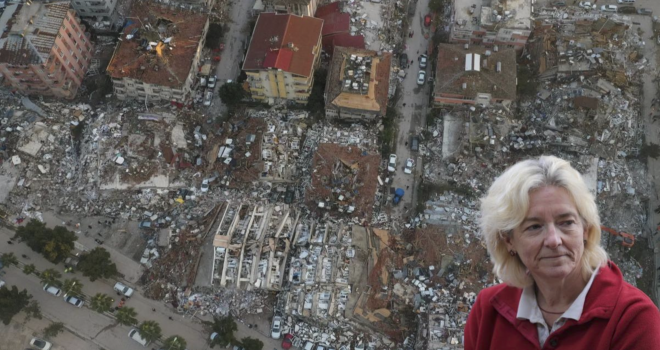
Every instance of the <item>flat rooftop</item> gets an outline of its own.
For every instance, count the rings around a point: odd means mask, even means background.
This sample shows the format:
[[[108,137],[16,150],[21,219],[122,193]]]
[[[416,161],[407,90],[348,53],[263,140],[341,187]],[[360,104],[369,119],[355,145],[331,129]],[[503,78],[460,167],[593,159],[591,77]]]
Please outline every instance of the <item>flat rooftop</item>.
[[[480,23],[482,7],[484,3],[488,3],[488,0],[454,0],[455,20],[455,24],[458,28],[468,30],[476,30],[480,28]]]
[[[186,80],[191,69],[197,48],[207,22],[208,15],[178,8],[172,8],[153,2],[135,1],[127,17],[128,22],[121,35],[119,43],[107,69],[108,74],[114,79],[131,78],[150,84],[171,87],[182,87]]]
[[[492,0],[490,6],[483,6],[481,13],[481,25],[487,27],[497,26],[501,28],[524,29],[531,29],[532,20],[531,17],[531,13],[532,7],[531,0]]]

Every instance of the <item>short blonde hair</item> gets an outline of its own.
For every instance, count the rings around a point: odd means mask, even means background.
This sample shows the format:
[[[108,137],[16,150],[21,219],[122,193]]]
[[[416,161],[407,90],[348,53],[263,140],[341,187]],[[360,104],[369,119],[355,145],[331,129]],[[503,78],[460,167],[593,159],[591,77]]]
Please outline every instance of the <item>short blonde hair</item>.
[[[597,207],[593,196],[589,191],[581,175],[566,161],[553,156],[543,156],[539,158],[522,161],[510,167],[494,181],[485,197],[481,199],[480,221],[481,233],[494,267],[493,272],[506,283],[515,287],[522,288],[533,284],[532,276],[526,273],[526,268],[517,256],[510,256],[504,236],[511,234],[513,229],[521,224],[528,212],[530,191],[547,186],[553,186],[565,189],[573,199],[578,213],[587,229],[586,242],[581,261],[583,276],[586,281],[597,267],[607,262],[608,256],[605,250],[600,246],[601,234],[600,221]]]

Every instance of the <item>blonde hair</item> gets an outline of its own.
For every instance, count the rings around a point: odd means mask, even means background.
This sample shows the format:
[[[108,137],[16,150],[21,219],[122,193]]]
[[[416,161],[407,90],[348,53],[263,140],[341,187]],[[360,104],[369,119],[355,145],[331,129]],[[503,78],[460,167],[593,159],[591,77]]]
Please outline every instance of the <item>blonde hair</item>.
[[[593,195],[589,191],[580,174],[566,161],[553,156],[541,156],[540,158],[522,161],[510,167],[494,181],[485,197],[481,199],[480,220],[481,233],[494,267],[493,272],[502,280],[509,285],[520,288],[532,285],[534,281],[526,272],[526,268],[517,256],[510,256],[506,245],[505,236],[511,234],[513,229],[521,224],[528,212],[530,191],[547,186],[552,186],[565,189],[573,199],[578,213],[587,229],[584,251],[580,262],[584,279],[587,280],[598,266],[607,262],[608,256],[605,250],[600,246],[601,234],[599,214]]]

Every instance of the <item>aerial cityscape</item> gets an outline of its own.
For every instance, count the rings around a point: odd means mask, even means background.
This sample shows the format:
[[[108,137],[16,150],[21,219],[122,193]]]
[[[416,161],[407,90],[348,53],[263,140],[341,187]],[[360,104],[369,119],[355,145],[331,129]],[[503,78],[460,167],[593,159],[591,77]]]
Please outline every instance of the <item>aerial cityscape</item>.
[[[618,280],[636,299],[648,334],[626,347],[614,334],[610,343],[593,348],[640,349],[660,336],[659,290],[660,271],[660,0],[169,0],[0,0],[0,219],[0,350],[203,350],[358,350],[553,349],[569,343],[568,329],[592,311],[597,293],[609,293],[605,281]],[[522,311],[529,295],[540,319],[529,343],[494,344],[504,331],[484,316],[491,302],[498,308],[496,290],[509,290],[515,300],[510,323],[536,323]],[[544,282],[578,281],[566,304],[547,296]],[[522,174],[535,172],[546,182],[528,188]],[[514,225],[494,226],[498,216],[517,217]],[[532,256],[531,237],[538,237],[539,254]],[[518,206],[505,196],[525,192]],[[595,324],[586,338],[608,331]],[[510,277],[513,262],[524,276]]]

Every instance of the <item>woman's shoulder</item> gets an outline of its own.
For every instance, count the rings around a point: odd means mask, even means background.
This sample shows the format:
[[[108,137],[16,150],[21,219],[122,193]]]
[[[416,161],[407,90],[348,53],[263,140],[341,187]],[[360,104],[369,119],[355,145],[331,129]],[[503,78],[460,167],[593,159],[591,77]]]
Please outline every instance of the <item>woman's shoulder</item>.
[[[501,283],[485,288],[479,292],[478,297],[485,301],[490,300],[497,295],[497,296],[508,297],[517,297],[521,293],[520,289],[510,286],[505,283]]]

